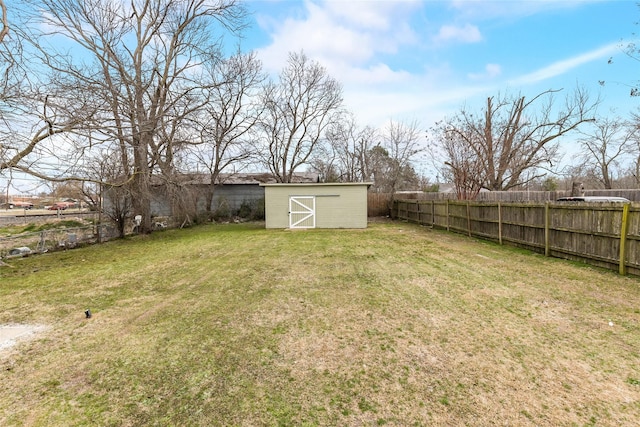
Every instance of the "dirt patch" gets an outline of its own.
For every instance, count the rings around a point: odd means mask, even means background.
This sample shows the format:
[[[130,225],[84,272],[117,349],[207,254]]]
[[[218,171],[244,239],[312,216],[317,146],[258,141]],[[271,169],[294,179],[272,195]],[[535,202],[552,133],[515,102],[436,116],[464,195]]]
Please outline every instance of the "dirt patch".
[[[13,324],[8,325],[6,324],[0,324],[0,352],[1,352],[10,348],[18,342],[32,338],[39,332],[44,330],[45,326],[39,325]]]

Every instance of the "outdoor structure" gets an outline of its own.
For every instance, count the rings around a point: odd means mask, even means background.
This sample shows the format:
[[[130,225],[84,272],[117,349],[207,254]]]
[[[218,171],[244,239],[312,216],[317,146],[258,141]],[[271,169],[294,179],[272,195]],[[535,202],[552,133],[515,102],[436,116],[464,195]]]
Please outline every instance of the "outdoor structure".
[[[216,212],[222,208],[231,215],[235,215],[243,204],[261,204],[264,197],[264,189],[259,184],[276,182],[275,178],[269,173],[226,173],[218,175],[211,202],[211,211]],[[206,212],[207,194],[212,191],[211,178],[209,174],[183,174],[178,177],[182,196],[190,195],[198,212]],[[173,205],[165,183],[161,178],[152,179],[152,194],[151,211],[153,216],[160,217],[171,217],[173,213]],[[316,173],[295,173],[293,179],[297,182],[316,183],[319,177]],[[113,202],[111,192],[107,191],[105,195],[104,204],[105,210],[111,209]]]
[[[322,183],[308,184],[298,183],[286,184],[280,183],[278,184],[261,184],[265,189],[265,214],[266,228],[367,228],[367,190],[371,183]]]

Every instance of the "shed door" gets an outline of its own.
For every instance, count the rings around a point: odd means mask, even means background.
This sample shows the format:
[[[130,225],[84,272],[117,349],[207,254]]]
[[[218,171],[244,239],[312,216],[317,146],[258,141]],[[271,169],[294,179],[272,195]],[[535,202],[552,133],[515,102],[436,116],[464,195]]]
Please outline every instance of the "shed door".
[[[315,228],[315,196],[290,196],[289,201],[289,228]]]

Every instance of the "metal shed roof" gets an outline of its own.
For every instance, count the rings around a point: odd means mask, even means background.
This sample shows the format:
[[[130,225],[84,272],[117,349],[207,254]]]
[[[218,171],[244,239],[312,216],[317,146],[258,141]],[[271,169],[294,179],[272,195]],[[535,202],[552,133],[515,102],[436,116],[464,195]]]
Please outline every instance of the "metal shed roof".
[[[348,182],[344,183],[261,183],[260,186],[265,186],[282,187],[289,186],[300,187],[304,186],[309,187],[318,187],[322,186],[326,187],[331,186],[364,186],[362,185],[370,186],[374,183],[371,182]]]

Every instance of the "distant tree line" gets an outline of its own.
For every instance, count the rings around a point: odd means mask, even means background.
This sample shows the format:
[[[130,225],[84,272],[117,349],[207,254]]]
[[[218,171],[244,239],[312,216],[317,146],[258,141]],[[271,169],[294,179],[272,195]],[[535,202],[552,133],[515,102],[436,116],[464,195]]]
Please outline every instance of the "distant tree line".
[[[266,75],[255,53],[229,49],[246,25],[248,12],[240,0],[189,1],[171,0],[133,0],[125,3],[106,0],[25,0],[8,8],[0,1],[1,20],[0,33],[0,174],[10,176],[15,170],[52,183],[75,181],[92,200],[107,187],[115,201],[113,217],[121,223],[131,214],[141,215],[140,231],[152,230],[151,187],[162,182],[176,215],[191,216],[196,204],[187,190],[187,176],[197,173],[207,175],[211,184],[205,205],[211,210],[215,182],[224,171],[269,171],[278,182],[290,182],[299,170],[315,171],[327,182],[354,181],[373,182],[371,191],[393,193],[403,190],[433,190],[438,188],[414,170],[418,156],[427,151],[441,180],[453,183],[459,198],[474,198],[480,189],[507,190],[569,174],[610,188],[620,182],[638,186],[640,167],[638,128],[639,116],[627,120],[596,117],[597,103],[579,88],[557,103],[558,90],[548,90],[530,98],[505,94],[489,97],[479,113],[465,108],[426,131],[418,122],[390,121],[379,129],[358,125],[356,116],[343,105],[342,86],[322,65],[302,52],[291,52],[276,79]],[[556,170],[560,160],[559,142],[573,134],[581,157],[579,165],[567,171]]]

